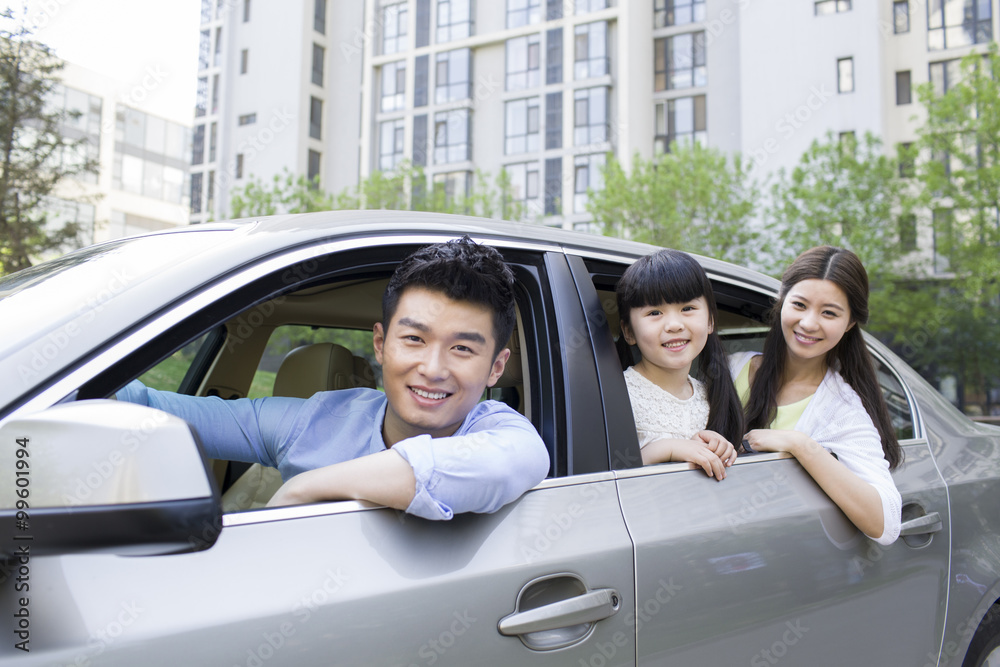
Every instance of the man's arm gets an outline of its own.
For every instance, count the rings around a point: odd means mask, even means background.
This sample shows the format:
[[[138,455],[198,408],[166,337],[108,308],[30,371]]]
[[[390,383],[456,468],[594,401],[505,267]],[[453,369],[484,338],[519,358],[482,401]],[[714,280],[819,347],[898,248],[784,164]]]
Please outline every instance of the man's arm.
[[[339,500],[366,500],[393,508],[406,510],[414,498],[416,482],[412,467],[399,454],[391,450],[378,453],[304,472],[294,477],[283,485],[266,505],[270,507]]]

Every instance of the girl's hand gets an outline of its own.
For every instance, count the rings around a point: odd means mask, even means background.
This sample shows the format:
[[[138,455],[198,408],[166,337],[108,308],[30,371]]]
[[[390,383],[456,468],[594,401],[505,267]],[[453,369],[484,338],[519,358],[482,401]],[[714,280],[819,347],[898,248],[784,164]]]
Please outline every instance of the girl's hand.
[[[699,440],[667,439],[661,439],[649,443],[641,449],[641,454],[644,465],[670,461],[675,462],[688,462],[702,468],[709,476],[721,481],[726,475],[726,465],[720,457],[703,442]]]
[[[694,440],[702,442],[723,461],[724,465],[731,466],[735,461],[737,457],[736,449],[732,443],[715,431],[707,430],[702,430],[695,434]]]

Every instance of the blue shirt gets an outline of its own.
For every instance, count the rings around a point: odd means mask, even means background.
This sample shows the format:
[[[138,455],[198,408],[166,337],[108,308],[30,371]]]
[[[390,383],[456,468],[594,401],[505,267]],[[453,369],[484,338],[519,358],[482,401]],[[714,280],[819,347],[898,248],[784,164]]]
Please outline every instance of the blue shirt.
[[[376,390],[364,388],[320,392],[307,399],[283,397],[226,400],[216,397],[196,397],[150,389],[136,379],[118,392],[117,399],[157,408],[186,420],[197,432],[210,458],[260,463],[278,469],[284,481],[302,472],[387,450],[381,431],[387,403],[386,395]],[[476,405],[453,436],[436,438],[426,434],[405,439],[392,446],[412,467],[416,481],[415,495],[406,511],[422,518],[444,520],[463,512],[491,513],[520,496],[547,476],[549,461],[547,450],[536,430],[525,417],[498,401],[483,401]]]

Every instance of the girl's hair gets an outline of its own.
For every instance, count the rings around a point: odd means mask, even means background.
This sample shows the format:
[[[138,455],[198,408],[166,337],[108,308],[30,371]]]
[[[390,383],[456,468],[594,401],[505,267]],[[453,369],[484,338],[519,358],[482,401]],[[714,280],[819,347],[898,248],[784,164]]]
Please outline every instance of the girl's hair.
[[[781,310],[788,292],[794,285],[809,279],[829,280],[840,288],[847,296],[851,320],[855,325],[846,331],[842,339],[827,355],[827,366],[837,370],[859,396],[880,435],[884,454],[892,470],[902,462],[902,454],[876,374],[871,358],[860,329],[868,320],[869,283],[867,273],[859,258],[849,250],[828,246],[821,246],[805,251],[788,268],[783,275],[778,299],[769,313],[770,328],[765,339],[762,361],[753,379],[745,414],[748,429],[767,428],[777,413],[777,400],[788,351],[781,325]]]
[[[717,318],[717,309],[713,291],[706,273],[699,263],[686,253],[668,249],[663,249],[639,259],[626,270],[616,286],[617,309],[623,326],[631,328],[630,313],[632,309],[663,304],[683,303],[702,297],[706,300],[713,330],[698,358],[697,376],[706,386],[710,408],[707,428],[717,432],[734,444],[740,443],[744,432],[741,405],[729,372],[726,352],[714,328]],[[623,370],[634,364],[630,347],[622,333],[616,342]]]

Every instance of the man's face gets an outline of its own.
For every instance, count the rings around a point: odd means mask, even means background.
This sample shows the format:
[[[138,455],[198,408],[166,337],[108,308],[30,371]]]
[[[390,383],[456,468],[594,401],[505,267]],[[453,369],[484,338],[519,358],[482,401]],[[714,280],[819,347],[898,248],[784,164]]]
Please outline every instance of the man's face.
[[[408,437],[426,433],[436,437],[452,435],[480,399],[485,387],[494,385],[501,375],[510,352],[506,348],[494,357],[493,315],[490,309],[478,304],[450,299],[441,292],[413,286],[403,291],[396,310],[385,331],[380,322],[374,326],[374,346],[376,359],[382,366],[384,388],[388,401],[382,434],[388,447]]]

